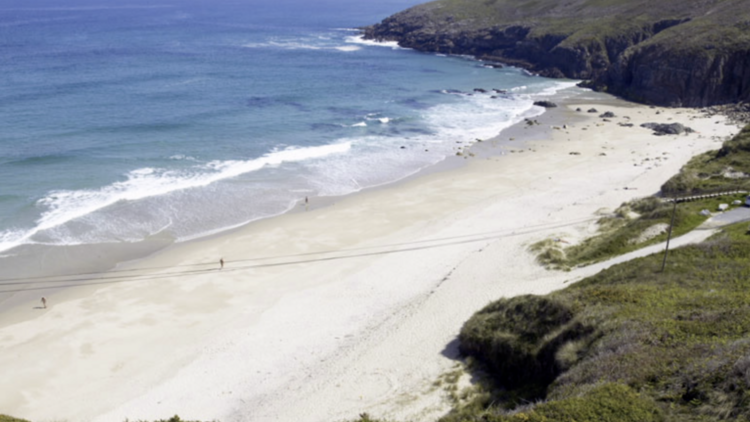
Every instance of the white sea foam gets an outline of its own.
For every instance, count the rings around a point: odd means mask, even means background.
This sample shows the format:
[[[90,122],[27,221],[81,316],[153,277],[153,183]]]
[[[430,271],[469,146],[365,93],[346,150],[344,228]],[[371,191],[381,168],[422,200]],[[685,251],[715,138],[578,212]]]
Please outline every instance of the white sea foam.
[[[359,35],[355,36],[348,36],[345,40],[347,43],[358,44],[369,46],[387,47],[396,50],[401,49],[405,49],[407,48],[400,47],[397,42],[393,41],[381,42],[370,40],[365,40],[363,35]]]
[[[342,160],[335,157],[313,163],[308,166],[313,172],[309,180],[320,196],[349,194],[365,188],[386,184],[407,177],[456,153],[456,148],[467,146],[477,139],[487,139],[498,135],[501,131],[524,118],[542,114],[533,105],[531,98],[495,98],[476,96],[462,96],[449,103],[434,106],[424,111],[422,118],[430,129],[429,133],[411,134],[405,136],[371,135],[346,139],[352,146],[353,152]],[[372,112],[365,118],[372,120],[388,119]]]
[[[341,46],[333,48],[336,49],[336,50],[344,52],[352,52],[361,50],[361,47],[355,46]]]
[[[290,50],[320,50],[323,48],[321,46],[312,44],[308,44],[297,41],[267,41],[269,42],[251,43],[247,43],[242,46],[248,48],[274,48]]]
[[[24,243],[32,243],[33,237],[38,233],[58,227],[72,221],[86,216],[122,201],[135,201],[147,198],[165,195],[173,192],[206,186],[219,181],[259,170],[265,167],[273,167],[285,163],[301,162],[349,152],[351,143],[344,142],[321,146],[275,150],[256,159],[246,160],[238,160],[214,161],[185,170],[167,170],[155,168],[139,168],[128,173],[125,180],[94,190],[63,190],[50,192],[47,196],[37,201],[37,206],[46,209],[31,230],[23,231],[15,230],[0,232],[0,251],[6,250]],[[71,239],[62,243],[77,243]]]
[[[371,113],[365,116],[367,121],[377,121],[381,123],[381,124],[385,124],[390,123],[392,119],[388,117],[378,117],[378,113]]]
[[[494,99],[488,96],[462,96],[463,101],[456,104],[446,104],[437,107],[426,117],[431,126],[438,128],[441,137],[450,139],[454,142],[460,141],[465,142],[472,142],[476,139],[484,139],[493,137],[519,120],[533,108],[533,102],[529,99],[517,98],[513,99],[499,98]]]
[[[351,125],[351,127],[366,127],[367,125],[367,123],[365,122],[361,122]]]
[[[575,87],[580,81],[556,81],[551,83],[551,86],[545,88],[541,91],[533,95],[536,97],[540,97],[551,96],[556,94],[560,91],[569,88]]]
[[[21,230],[9,230],[4,232],[0,232],[0,251],[4,251],[12,248],[21,244],[26,236],[26,232]]]
[[[191,156],[187,156],[182,154],[177,154],[169,157],[170,160],[175,160],[180,161],[178,160],[196,161],[196,158]]]
[[[332,45],[329,39],[323,38],[316,38],[315,40],[311,39],[307,40],[273,40],[265,42],[256,42],[243,44],[243,47],[256,49],[271,48],[289,50],[307,50],[318,51],[322,50],[346,52],[354,52],[359,51],[361,47],[353,45]]]

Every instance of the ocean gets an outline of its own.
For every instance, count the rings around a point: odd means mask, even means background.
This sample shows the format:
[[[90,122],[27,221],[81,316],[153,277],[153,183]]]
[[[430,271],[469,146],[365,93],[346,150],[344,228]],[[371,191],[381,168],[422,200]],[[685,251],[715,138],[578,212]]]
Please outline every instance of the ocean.
[[[34,245],[49,248],[105,244],[131,245],[156,236],[180,242],[217,233],[260,219],[285,213],[307,198],[344,195],[398,181],[457,154],[458,149],[478,139],[488,139],[515,122],[544,112],[532,103],[573,83],[541,78],[515,68],[498,68],[468,58],[419,53],[390,43],[380,44],[361,40],[357,29],[416,4],[419,0],[231,1],[98,1],[0,0],[0,179],[0,258],[12,258]]]

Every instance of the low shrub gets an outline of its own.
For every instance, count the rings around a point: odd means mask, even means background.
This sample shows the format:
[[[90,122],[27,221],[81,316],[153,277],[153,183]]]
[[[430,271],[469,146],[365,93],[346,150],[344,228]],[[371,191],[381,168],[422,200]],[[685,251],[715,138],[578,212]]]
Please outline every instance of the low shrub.
[[[485,373],[488,396],[444,418],[444,422],[472,420],[501,421],[642,421],[709,421],[750,419],[750,239],[745,224],[737,224],[701,244],[671,250],[665,272],[659,272],[662,256],[658,254],[617,265],[565,289],[545,296],[524,296],[500,300],[489,305],[473,316],[464,326],[459,337],[461,351],[482,364],[477,367],[478,373]]]
[[[704,153],[693,158],[681,169],[679,173],[671,178],[662,186],[661,191],[665,196],[676,197],[727,190],[735,190],[739,189],[750,190],[750,178],[726,178],[726,173],[730,170],[750,173],[750,124],[730,140],[725,142],[720,150]]]
[[[24,419],[16,418],[11,416],[0,414],[0,422],[30,422]]]

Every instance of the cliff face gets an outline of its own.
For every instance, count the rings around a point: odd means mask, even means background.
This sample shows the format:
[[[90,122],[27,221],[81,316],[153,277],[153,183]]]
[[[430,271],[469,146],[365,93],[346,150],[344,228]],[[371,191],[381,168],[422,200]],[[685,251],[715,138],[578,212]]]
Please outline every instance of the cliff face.
[[[744,0],[660,0],[658,6],[645,0],[570,0],[561,5],[555,0],[441,0],[412,8],[365,29],[365,38],[384,41],[397,41],[401,46],[428,52],[471,55],[484,60],[500,62],[525,68],[544,76],[583,79],[586,85],[640,102],[673,106],[705,106],[750,100],[750,3]]]

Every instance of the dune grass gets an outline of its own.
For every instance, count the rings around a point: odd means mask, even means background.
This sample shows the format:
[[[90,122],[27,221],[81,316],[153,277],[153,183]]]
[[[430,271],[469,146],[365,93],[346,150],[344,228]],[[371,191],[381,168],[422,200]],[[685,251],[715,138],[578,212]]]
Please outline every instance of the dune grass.
[[[750,173],[750,124],[730,140],[725,142],[720,150],[708,152],[695,157],[674,176],[662,186],[661,190],[667,197],[681,196],[726,190],[742,189],[750,191],[750,177],[741,177],[742,173]]]
[[[618,265],[566,289],[546,296],[525,296],[497,301],[479,312],[466,323],[460,334],[462,352],[480,362],[481,372],[487,374],[489,398],[456,411],[444,421],[476,420],[477,415],[488,421],[553,420],[623,420],[707,421],[750,418],[750,235],[745,222],[729,228],[704,243],[673,250],[664,273],[659,272],[662,257],[655,255]],[[601,415],[611,411],[614,404],[623,406],[621,416],[602,419]],[[628,398],[619,403],[607,404],[607,397]],[[523,407],[526,402],[541,404]]]
[[[0,422],[30,422],[24,419],[16,418],[11,416],[0,414]]]
[[[750,420],[750,229],[747,223],[731,225],[705,242],[673,250],[662,273],[660,253],[620,264],[560,291],[544,296],[524,296],[498,300],[476,313],[463,327],[459,337],[461,350],[468,358],[485,394],[476,394],[476,399],[457,408],[441,422],[476,421],[695,421]],[[562,268],[609,258],[664,239],[665,233],[640,244],[633,242],[647,227],[670,221],[673,205],[652,197],[624,204],[614,215],[601,219],[602,234],[569,248],[561,248],[559,242],[543,241],[533,246],[544,263]],[[733,190],[749,181],[736,177],[737,173],[750,172],[750,126],[718,150],[695,158],[664,186],[670,196],[683,196],[707,192]],[[745,197],[739,195],[678,204],[673,236],[692,230],[706,218],[699,214],[700,209],[716,210],[717,205]],[[727,171],[734,172],[736,178],[726,177]]]
[[[550,268],[566,270],[576,266],[591,264],[667,240],[668,231],[642,241],[638,241],[641,234],[651,227],[670,224],[673,211],[673,203],[654,197],[646,197],[624,204],[611,215],[599,219],[600,233],[578,244],[570,246],[548,239],[533,244],[529,249],[537,254],[539,262]],[[750,191],[750,125],[724,144],[721,149],[696,156],[662,187],[662,194],[668,198],[741,190]],[[704,210],[716,212],[720,203],[730,204],[737,199],[743,203],[747,194],[733,194],[689,202],[682,202],[677,205],[672,236],[679,236],[696,228],[708,218],[700,213]]]

